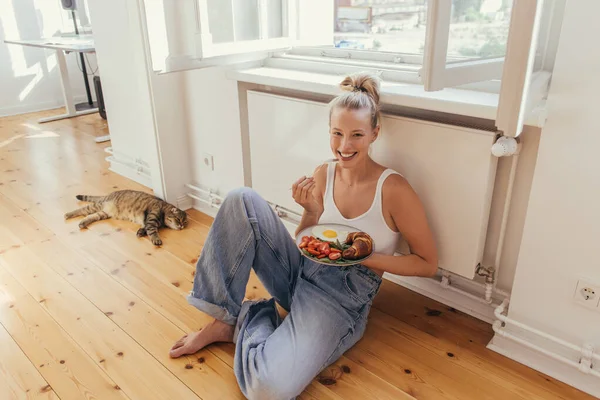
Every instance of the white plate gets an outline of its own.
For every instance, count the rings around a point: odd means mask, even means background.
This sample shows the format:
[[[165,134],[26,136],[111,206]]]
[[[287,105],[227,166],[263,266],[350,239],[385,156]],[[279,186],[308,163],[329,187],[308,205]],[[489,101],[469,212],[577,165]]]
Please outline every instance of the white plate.
[[[360,230],[351,226],[339,224],[320,224],[308,227],[302,230],[296,237],[296,244],[299,250],[303,256],[312,261],[317,263],[326,265],[345,266],[354,265],[359,264],[370,257],[374,253],[375,249],[375,244],[373,241],[373,248],[372,252],[368,256],[363,258],[342,263],[330,262],[332,261],[326,262],[321,260],[315,257],[306,255],[302,250],[298,247],[302,241],[302,237],[307,236],[311,236],[316,237],[312,232],[316,226],[325,226],[330,227],[338,231],[353,232],[360,232]],[[342,237],[337,239],[341,242],[339,243],[344,243],[347,237]],[[328,241],[335,242],[335,239]]]

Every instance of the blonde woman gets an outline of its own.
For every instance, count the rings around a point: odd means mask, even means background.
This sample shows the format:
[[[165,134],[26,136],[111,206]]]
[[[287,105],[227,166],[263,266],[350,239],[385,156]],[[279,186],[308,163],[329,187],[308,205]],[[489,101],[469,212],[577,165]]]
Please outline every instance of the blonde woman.
[[[317,167],[312,178],[301,177],[292,187],[293,199],[305,209],[298,230],[319,223],[338,223],[352,226],[369,234],[375,243],[375,253],[362,264],[345,267],[317,264],[302,256],[283,224],[265,201],[253,190],[245,188],[231,192],[224,201],[215,219],[197,265],[193,290],[188,297],[189,303],[216,319],[200,331],[184,336],[170,349],[171,358],[192,354],[214,342],[232,342],[236,344],[234,371],[243,394],[250,399],[291,399],[300,394],[319,372],[337,359],[363,336],[372,302],[379,289],[383,272],[409,276],[433,276],[437,269],[437,250],[420,200],[407,181],[398,173],[375,162],[369,155],[369,147],[377,139],[380,130],[379,85],[378,79],[365,73],[346,77],[340,85],[344,92],[330,103],[330,147],[337,161]],[[273,298],[269,300],[244,301],[244,294],[252,267]],[[401,235],[408,242],[412,254],[400,257],[393,255]],[[290,313],[283,321],[277,313],[275,301]]]

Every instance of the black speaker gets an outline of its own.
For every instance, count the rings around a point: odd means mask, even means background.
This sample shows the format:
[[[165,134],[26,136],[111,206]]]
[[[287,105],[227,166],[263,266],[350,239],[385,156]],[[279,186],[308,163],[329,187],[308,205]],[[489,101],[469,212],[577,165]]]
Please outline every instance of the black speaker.
[[[96,97],[100,116],[104,119],[106,120],[107,119],[105,106],[102,89],[100,77],[98,76],[94,76],[93,80],[96,93]]]
[[[68,10],[73,10],[77,9],[77,7],[76,0],[61,0],[61,2],[63,9]]]

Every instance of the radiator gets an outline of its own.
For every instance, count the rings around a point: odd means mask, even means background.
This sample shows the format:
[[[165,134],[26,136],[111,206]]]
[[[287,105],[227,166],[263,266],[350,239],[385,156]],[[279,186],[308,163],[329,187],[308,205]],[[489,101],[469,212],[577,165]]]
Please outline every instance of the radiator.
[[[372,147],[372,157],[378,162],[401,173],[410,183],[423,202],[439,251],[439,267],[468,278],[473,279],[477,264],[482,260],[497,162],[489,151],[496,137],[493,132],[400,117],[385,114],[383,118],[381,135]],[[249,90],[248,97],[250,156],[252,186],[268,201],[298,213],[303,212],[291,196],[291,184],[301,176],[312,172],[316,166],[332,156],[329,145],[327,104]]]

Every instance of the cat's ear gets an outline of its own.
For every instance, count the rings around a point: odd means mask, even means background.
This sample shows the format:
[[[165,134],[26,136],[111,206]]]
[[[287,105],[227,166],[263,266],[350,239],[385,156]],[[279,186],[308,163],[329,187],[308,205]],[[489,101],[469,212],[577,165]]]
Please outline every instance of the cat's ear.
[[[171,211],[171,212],[176,213],[177,213],[178,209],[174,207],[173,207]]]

